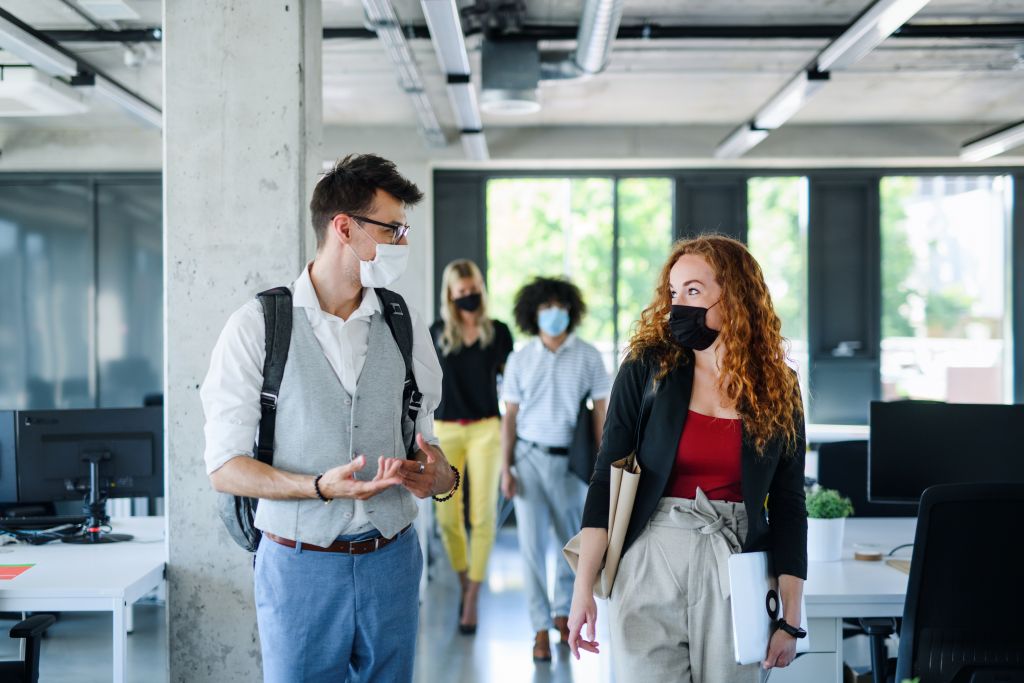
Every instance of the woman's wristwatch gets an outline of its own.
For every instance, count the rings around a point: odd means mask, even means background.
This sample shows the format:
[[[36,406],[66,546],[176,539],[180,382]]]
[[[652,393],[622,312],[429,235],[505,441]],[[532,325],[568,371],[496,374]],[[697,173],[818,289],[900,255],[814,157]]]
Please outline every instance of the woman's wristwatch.
[[[807,635],[807,631],[802,628],[792,626],[786,622],[783,618],[779,618],[776,623],[777,627],[789,635],[798,639],[805,638]]]

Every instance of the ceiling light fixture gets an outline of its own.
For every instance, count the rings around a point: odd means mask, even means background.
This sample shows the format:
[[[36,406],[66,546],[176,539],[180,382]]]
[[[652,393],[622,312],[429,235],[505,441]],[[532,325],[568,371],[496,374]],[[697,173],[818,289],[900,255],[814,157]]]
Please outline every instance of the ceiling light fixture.
[[[766,130],[773,130],[780,127],[801,109],[804,105],[825,83],[829,77],[827,72],[821,72],[808,70],[800,72],[792,79],[758,111],[754,118],[753,124],[755,128]]]
[[[817,60],[817,70],[828,71],[846,68],[857,62],[891,35],[926,5],[929,0],[879,0],[873,4],[845,31],[822,51]]]
[[[1024,120],[1011,125],[986,134],[967,142],[961,147],[960,156],[961,160],[972,162],[982,161],[1024,144]]]
[[[768,136],[769,131],[756,128],[749,121],[736,129],[715,149],[714,157],[720,159],[734,159],[742,156]]]

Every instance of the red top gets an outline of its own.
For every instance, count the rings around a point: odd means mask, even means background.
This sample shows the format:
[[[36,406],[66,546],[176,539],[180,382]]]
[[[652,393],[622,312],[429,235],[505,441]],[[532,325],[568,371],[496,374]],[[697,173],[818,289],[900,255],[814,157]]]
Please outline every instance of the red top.
[[[698,485],[710,500],[721,500],[742,503],[741,473],[742,420],[712,417],[690,410],[678,446],[674,466],[665,490],[665,496],[694,499]]]

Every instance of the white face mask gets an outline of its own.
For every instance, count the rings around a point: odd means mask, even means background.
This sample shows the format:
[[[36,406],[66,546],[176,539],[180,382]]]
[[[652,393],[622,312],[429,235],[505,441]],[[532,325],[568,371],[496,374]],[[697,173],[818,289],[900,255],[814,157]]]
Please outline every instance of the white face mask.
[[[377,244],[376,257],[371,261],[360,260],[360,278],[362,286],[370,288],[388,287],[400,278],[406,269],[409,257],[409,245],[378,244],[364,229],[363,232]],[[358,255],[353,248],[353,254],[359,259]]]

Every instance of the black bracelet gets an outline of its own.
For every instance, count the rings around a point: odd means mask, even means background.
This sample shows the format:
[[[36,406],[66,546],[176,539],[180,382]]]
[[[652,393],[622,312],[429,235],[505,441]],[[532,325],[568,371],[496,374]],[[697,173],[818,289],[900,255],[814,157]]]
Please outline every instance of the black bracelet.
[[[444,502],[452,498],[454,494],[459,488],[461,477],[458,469],[453,465],[449,465],[455,477],[455,484],[449,493],[444,497],[433,496],[433,499],[437,502]]]
[[[333,500],[325,497],[321,491],[319,485],[320,480],[324,475],[324,473],[320,473],[315,477],[314,482],[314,486],[317,497],[326,504]]]

